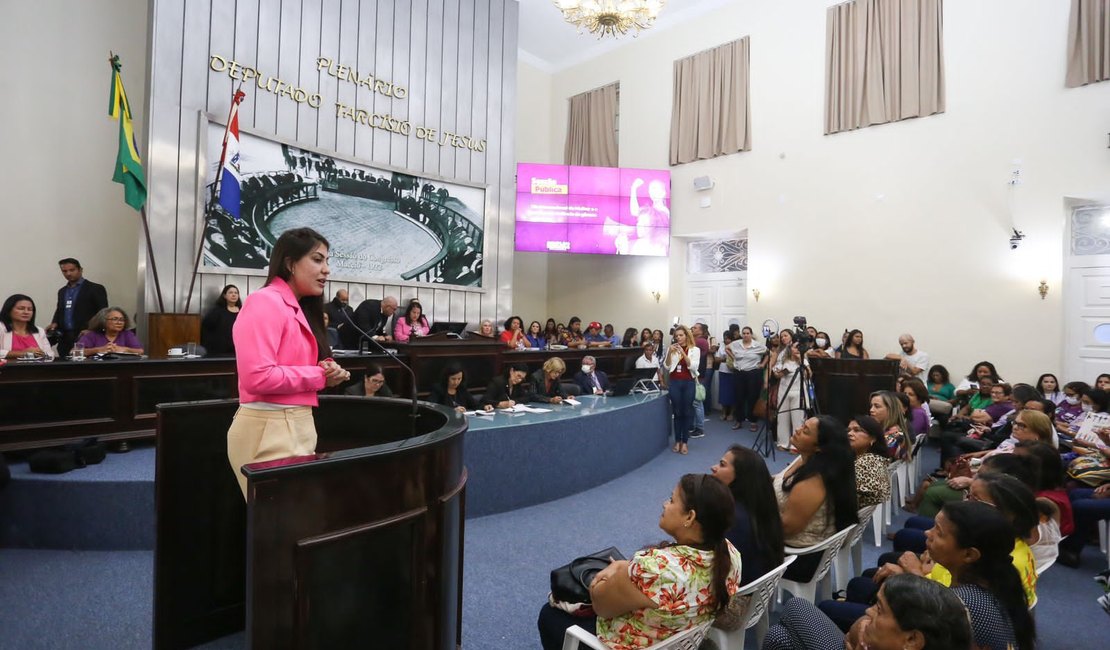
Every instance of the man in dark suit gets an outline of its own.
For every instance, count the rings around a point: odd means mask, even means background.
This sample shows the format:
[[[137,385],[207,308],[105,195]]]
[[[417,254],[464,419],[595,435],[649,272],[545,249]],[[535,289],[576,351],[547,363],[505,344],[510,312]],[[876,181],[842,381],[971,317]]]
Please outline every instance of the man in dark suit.
[[[51,322],[46,332],[61,331],[61,339],[57,345],[59,354],[63,357],[67,356],[81,332],[87,328],[90,319],[102,309],[109,306],[105,287],[83,278],[83,270],[79,261],[73,258],[65,258],[58,262],[61,271],[68,284],[58,290],[57,305]]]
[[[575,374],[574,379],[575,383],[579,386],[583,395],[594,395],[603,394],[610,389],[610,385],[607,374],[597,369],[595,357],[587,355],[583,358],[582,363],[581,370]]]
[[[354,310],[354,320],[360,329],[381,341],[392,341],[392,318],[398,306],[398,299],[392,296],[388,296],[381,300],[369,299],[364,301]],[[339,327],[340,337],[345,349],[358,349],[361,335],[353,328],[348,323],[346,327]]]
[[[348,323],[347,316],[353,317],[354,310],[349,305],[349,295],[348,291],[344,289],[340,289],[336,293],[333,299],[325,305],[324,309],[328,316],[330,321],[330,327],[338,329],[340,325]]]

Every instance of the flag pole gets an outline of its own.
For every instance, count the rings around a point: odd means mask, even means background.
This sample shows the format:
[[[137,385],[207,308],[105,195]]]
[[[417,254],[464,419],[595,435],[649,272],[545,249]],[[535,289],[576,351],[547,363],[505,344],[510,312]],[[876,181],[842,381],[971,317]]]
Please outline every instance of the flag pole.
[[[163,297],[153,249],[144,200],[139,208],[148,258],[155,286],[155,291],[160,313],[165,313]],[[108,63],[113,70],[113,75],[118,74],[117,66],[121,66],[118,57],[110,50]],[[136,141],[132,138],[132,145],[137,153],[139,152]],[[129,102],[126,108],[128,120],[130,118]],[[121,114],[118,119],[122,121],[125,116]]]
[[[202,227],[200,239],[197,246],[197,250],[192,271],[185,307],[185,313],[189,313],[190,306],[196,279],[199,272],[203,250],[204,240],[204,231],[207,226],[207,219]],[[223,158],[226,153],[226,145],[231,123],[231,111],[234,111],[243,83],[242,80],[233,94],[232,99],[232,105],[229,111],[229,117],[227,125],[225,127],[225,134],[223,140],[223,149],[221,153],[221,161],[218,169],[222,169],[224,161]],[[217,171],[215,184],[212,199],[219,196],[219,190],[222,175]],[[206,210],[205,214],[208,215],[210,211]],[[208,196],[205,201],[209,200]]]

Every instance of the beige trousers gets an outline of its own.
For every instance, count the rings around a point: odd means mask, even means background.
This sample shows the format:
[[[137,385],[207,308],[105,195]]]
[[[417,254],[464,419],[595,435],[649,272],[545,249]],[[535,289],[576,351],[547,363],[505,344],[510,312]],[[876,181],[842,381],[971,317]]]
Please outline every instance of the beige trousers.
[[[247,486],[246,478],[241,471],[241,467],[247,464],[275,460],[288,457],[314,454],[317,440],[311,407],[294,407],[277,410],[264,410],[239,407],[227,435],[228,455],[231,466],[245,499]]]

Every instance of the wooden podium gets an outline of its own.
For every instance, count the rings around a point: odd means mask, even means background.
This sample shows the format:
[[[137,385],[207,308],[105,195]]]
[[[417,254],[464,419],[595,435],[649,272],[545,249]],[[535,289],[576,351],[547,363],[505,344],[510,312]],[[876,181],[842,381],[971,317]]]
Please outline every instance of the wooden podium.
[[[321,398],[315,417],[319,439],[315,456],[245,466],[249,499],[245,505],[226,455],[226,433],[238,403],[232,400],[159,405],[156,487],[157,527],[155,562],[154,648],[187,648],[246,628],[247,647],[259,649],[365,647],[454,650],[461,644],[462,567],[466,472],[462,462],[466,417],[442,407],[420,402],[414,426],[411,400],[337,396]]]
[[[836,416],[845,426],[855,416],[868,414],[871,393],[881,390],[894,390],[898,371],[899,361],[880,359],[863,360],[810,358],[810,362],[819,413]]]

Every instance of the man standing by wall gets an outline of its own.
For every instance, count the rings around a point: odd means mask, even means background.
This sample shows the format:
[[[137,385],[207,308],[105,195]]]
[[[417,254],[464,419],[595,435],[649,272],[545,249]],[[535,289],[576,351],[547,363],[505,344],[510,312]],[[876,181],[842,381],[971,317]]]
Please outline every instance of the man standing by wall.
[[[916,348],[913,336],[909,334],[902,334],[898,340],[902,353],[894,353],[886,355],[886,359],[900,361],[899,372],[903,375],[916,377],[923,382],[927,382],[926,374],[928,369],[929,361],[929,354]]]
[[[61,338],[57,345],[60,356],[67,357],[80,333],[88,327],[89,320],[102,309],[109,306],[105,287],[83,278],[83,269],[79,261],[73,258],[64,258],[58,262],[61,271],[68,284],[58,290],[57,305],[51,322],[47,329],[48,333],[61,329]]]

